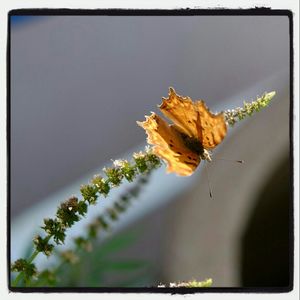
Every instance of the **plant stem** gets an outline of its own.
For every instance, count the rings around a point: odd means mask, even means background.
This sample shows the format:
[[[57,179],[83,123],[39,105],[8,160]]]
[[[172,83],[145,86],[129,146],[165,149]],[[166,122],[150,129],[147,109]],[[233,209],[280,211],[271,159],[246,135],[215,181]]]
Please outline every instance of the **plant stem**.
[[[16,287],[21,279],[23,279],[24,275],[25,275],[23,270],[22,272],[19,273],[16,277],[12,283],[12,286],[15,287]],[[35,250],[29,258],[28,261],[28,263],[32,263],[38,255],[40,252],[37,250]],[[50,234],[46,239],[47,243],[49,241],[52,236]]]

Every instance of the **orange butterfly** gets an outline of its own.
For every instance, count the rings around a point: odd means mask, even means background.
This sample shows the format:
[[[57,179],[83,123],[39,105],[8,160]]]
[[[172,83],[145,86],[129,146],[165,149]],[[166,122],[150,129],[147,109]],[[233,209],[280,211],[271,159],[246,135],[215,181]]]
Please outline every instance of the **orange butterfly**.
[[[154,145],[152,152],[167,162],[167,173],[173,172],[182,176],[188,176],[192,174],[200,163],[201,159],[211,161],[209,150],[215,148],[224,138],[227,132],[227,128],[223,113],[215,114],[211,113],[202,100],[193,102],[189,97],[178,96],[173,88],[169,88],[169,98],[163,98],[162,104],[159,107],[164,115],[175,123],[170,125],[166,121],[153,112],[150,116],[146,116],[146,121],[136,123],[144,129],[148,135],[147,142]]]

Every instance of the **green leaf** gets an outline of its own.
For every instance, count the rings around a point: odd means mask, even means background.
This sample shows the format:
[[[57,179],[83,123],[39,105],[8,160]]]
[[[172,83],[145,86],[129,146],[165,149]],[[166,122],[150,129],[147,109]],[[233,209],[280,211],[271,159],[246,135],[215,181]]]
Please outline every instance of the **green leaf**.
[[[127,247],[131,245],[135,242],[137,238],[137,234],[129,233],[125,233],[127,234],[121,234],[118,236],[113,238],[104,244],[99,246],[99,250],[94,252],[97,252],[97,257],[103,257],[109,254],[123,250]]]

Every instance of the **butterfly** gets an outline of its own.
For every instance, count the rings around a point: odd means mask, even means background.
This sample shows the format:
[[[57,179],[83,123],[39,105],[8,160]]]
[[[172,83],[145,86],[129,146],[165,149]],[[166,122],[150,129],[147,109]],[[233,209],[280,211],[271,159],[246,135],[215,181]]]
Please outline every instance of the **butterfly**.
[[[167,172],[176,174],[182,176],[188,176],[194,173],[194,172],[202,160],[211,161],[211,157],[210,150],[214,149],[225,138],[227,131],[227,127],[223,113],[215,114],[211,113],[203,100],[193,102],[190,97],[184,97],[179,95],[175,92],[174,88],[170,87],[168,98],[162,98],[162,103],[158,106],[162,113],[174,123],[169,124],[157,114],[152,111],[150,116],[145,116],[146,120],[142,122],[137,121],[137,124],[146,131],[148,143],[154,145],[152,151],[167,163]]]

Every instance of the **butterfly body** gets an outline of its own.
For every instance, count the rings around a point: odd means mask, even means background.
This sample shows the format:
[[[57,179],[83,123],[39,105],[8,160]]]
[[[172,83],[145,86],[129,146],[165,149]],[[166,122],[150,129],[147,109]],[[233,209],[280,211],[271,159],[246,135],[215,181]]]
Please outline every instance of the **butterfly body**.
[[[210,161],[212,161],[209,151],[204,148],[201,142],[197,139],[193,137],[191,137],[183,133],[180,133],[182,139],[186,147],[189,149],[194,153],[200,157],[200,159]]]
[[[168,163],[167,171],[175,173],[182,176],[188,176],[192,174],[200,163],[201,160],[211,161],[210,151],[214,148],[223,140],[226,135],[227,129],[223,114],[212,114],[208,109],[203,101],[198,101],[194,102],[188,97],[184,97],[177,95],[174,89],[170,88],[168,98],[163,98],[163,102],[159,107],[163,114],[174,122],[174,124],[169,124],[155,113],[153,113],[149,116],[146,116],[146,121],[142,122],[137,122],[146,132],[148,136],[147,142],[154,145],[153,152]]]
[[[204,150],[204,148],[202,144],[198,139],[191,137],[183,133],[181,133],[181,137],[186,147],[196,154],[200,156],[203,154]]]

